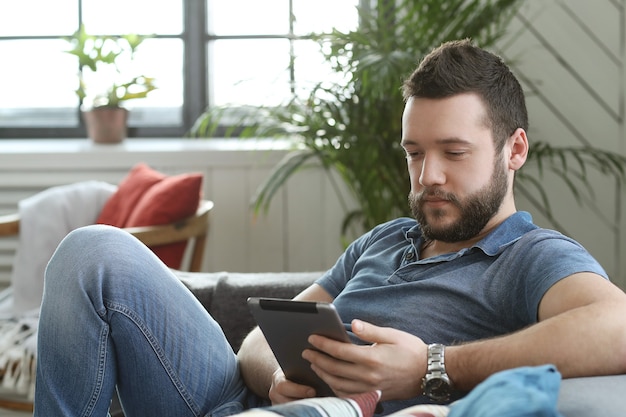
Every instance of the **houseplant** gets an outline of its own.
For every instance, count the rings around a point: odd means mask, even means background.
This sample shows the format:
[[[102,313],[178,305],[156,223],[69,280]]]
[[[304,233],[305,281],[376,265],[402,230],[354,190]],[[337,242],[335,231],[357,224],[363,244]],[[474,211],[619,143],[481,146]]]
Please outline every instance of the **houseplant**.
[[[360,27],[349,33],[335,31],[317,36],[324,48],[327,60],[346,82],[342,84],[320,83],[304,101],[296,98],[280,108],[258,108],[256,113],[242,119],[235,131],[242,137],[283,135],[297,138],[300,149],[288,155],[275,169],[259,189],[253,205],[256,211],[266,208],[276,192],[294,172],[313,161],[318,161],[326,169],[336,171],[344,181],[358,204],[358,209],[347,212],[342,232],[346,234],[351,226],[357,226],[357,231],[367,230],[380,223],[400,215],[410,215],[406,198],[410,184],[400,145],[401,129],[400,121],[404,106],[400,86],[421,57],[444,41],[469,37],[485,48],[493,45],[503,36],[507,24],[522,2],[518,0],[465,1],[415,0],[381,1],[372,10],[360,9]],[[593,169],[622,181],[626,178],[624,157],[593,148],[555,147],[539,141],[533,141],[527,166],[538,166],[537,174],[525,169],[518,173],[517,191],[525,195],[538,211],[557,226],[541,176],[546,171],[551,171],[561,178],[578,201],[594,193],[587,179],[587,171]],[[190,132],[190,136],[208,136],[225,133],[217,130],[227,109],[209,109],[197,122]]]
[[[99,143],[113,143],[122,141],[126,137],[128,110],[121,105],[128,100],[144,98],[152,91],[156,89],[155,80],[144,75],[134,74],[132,66],[136,51],[147,37],[134,34],[122,35],[118,37],[88,34],[83,24],[72,36],[65,38],[70,46],[66,52],[78,58],[79,70],[78,74],[79,84],[76,93],[80,101],[89,137]]]

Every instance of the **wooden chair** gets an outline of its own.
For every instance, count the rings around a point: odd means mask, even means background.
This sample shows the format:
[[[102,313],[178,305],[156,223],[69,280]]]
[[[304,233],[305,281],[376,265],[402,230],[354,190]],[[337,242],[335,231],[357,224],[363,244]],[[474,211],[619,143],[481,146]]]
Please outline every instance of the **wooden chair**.
[[[187,248],[189,256],[188,261],[188,268],[182,268],[192,272],[197,272],[201,270],[206,242],[209,229],[209,214],[214,205],[212,201],[202,199],[195,215],[179,221],[169,224],[153,226],[123,228],[149,247],[188,240],[189,247]],[[19,235],[20,223],[19,214],[0,215],[0,238]],[[33,403],[22,399],[0,398],[0,408],[33,412]]]
[[[212,201],[202,199],[195,215],[190,217],[170,224],[151,226],[123,228],[136,237],[149,247],[189,240],[189,248],[190,254],[188,271],[193,272],[199,272],[202,266],[204,251],[209,228],[209,213],[214,205]],[[0,237],[5,236],[13,236],[19,234],[19,226],[20,220],[18,214],[10,214],[8,215],[0,216]]]

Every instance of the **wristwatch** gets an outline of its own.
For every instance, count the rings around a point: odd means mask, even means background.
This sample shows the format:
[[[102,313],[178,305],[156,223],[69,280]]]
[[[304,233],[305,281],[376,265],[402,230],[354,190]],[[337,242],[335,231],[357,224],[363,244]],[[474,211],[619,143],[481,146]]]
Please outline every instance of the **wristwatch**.
[[[445,346],[441,344],[428,344],[427,363],[427,371],[422,381],[422,387],[424,395],[436,402],[445,402],[449,400],[452,392],[452,383],[446,372],[445,365]]]

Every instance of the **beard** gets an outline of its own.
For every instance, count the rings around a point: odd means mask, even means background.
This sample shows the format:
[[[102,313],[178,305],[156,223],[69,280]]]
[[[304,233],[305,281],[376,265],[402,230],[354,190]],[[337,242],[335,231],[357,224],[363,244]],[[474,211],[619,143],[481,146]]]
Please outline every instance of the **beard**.
[[[445,242],[458,242],[471,239],[480,233],[492,217],[497,213],[508,190],[508,180],[505,166],[496,162],[490,182],[481,189],[461,200],[455,194],[442,191],[436,188],[425,188],[418,193],[410,192],[409,197],[409,205],[413,215],[419,224],[424,238],[428,240],[437,240]],[[447,200],[459,209],[460,213],[459,218],[450,224],[438,226],[437,219],[443,220],[448,213],[447,209],[434,209],[427,214],[424,209],[425,197],[434,197]]]

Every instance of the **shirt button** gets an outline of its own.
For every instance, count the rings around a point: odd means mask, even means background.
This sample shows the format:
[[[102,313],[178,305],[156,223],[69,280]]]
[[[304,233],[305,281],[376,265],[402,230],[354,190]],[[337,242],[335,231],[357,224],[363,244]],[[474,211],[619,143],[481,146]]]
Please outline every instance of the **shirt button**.
[[[412,252],[408,252],[405,257],[406,260],[410,260],[414,258],[414,253]]]

